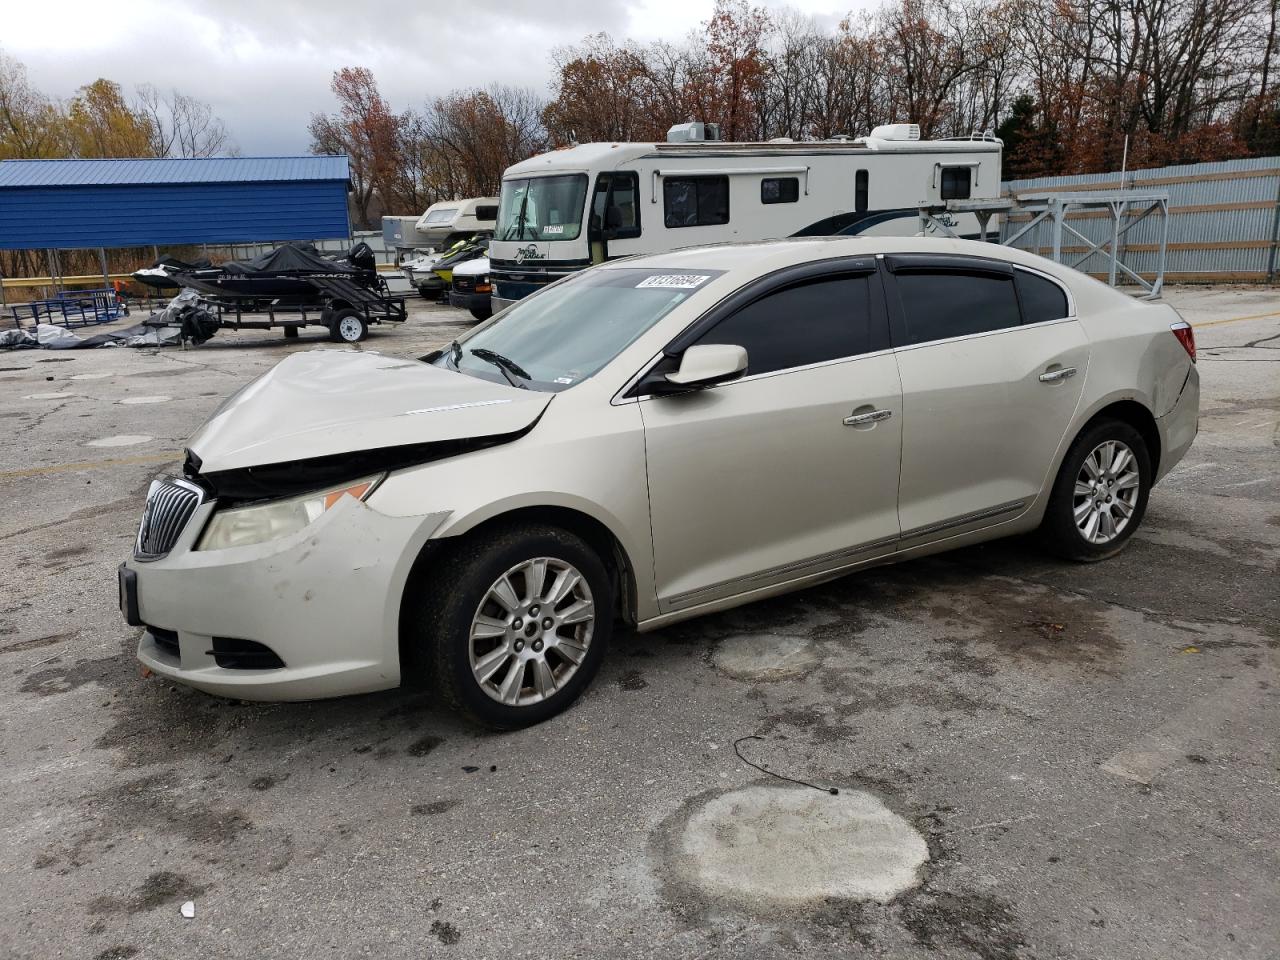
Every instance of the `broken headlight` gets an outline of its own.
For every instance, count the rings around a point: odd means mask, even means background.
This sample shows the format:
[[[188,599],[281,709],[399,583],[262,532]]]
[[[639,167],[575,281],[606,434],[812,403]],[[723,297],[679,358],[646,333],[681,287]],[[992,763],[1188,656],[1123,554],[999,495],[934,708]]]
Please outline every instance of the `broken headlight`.
[[[221,510],[214,514],[198,543],[196,550],[215,550],[252,545],[287,536],[300,531],[338,503],[347,495],[363,501],[371,494],[384,475],[380,474],[344,486],[290,498]]]

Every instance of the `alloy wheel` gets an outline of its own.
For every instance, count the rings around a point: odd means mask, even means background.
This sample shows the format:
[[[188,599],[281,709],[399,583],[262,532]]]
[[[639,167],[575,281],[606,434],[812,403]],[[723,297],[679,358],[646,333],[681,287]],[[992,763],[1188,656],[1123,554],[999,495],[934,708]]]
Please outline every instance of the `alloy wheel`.
[[[1081,536],[1092,544],[1108,544],[1122,533],[1136,509],[1140,491],[1141,478],[1136,457],[1125,443],[1115,440],[1107,440],[1097,445],[1085,459],[1075,481],[1073,499],[1074,521]]]
[[[542,702],[564,687],[582,663],[591,642],[595,621],[595,604],[587,579],[572,564],[550,557],[538,557],[518,564],[501,575],[487,590],[472,620],[469,638],[469,656],[474,679],[490,698],[508,706],[524,706]]]

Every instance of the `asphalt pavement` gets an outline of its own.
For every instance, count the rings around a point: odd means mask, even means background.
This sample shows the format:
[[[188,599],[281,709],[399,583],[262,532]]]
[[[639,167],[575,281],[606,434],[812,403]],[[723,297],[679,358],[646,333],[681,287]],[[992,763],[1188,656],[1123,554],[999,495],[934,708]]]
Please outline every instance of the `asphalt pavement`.
[[[0,768],[0,958],[359,957],[708,957],[1059,958],[1185,960],[1280,957],[1280,290],[1185,287],[1166,296],[1196,326],[1203,389],[1201,433],[1186,460],[1153,492],[1145,524],[1120,557],[1088,567],[1052,560],[1026,540],[1004,541],[876,571],[646,635],[620,635],[596,684],[576,707],[543,726],[506,735],[477,732],[421,696],[398,691],[318,703],[266,705],[225,701],[140,675],[134,632],[117,612],[115,568],[131,547],[148,481],[175,464],[185,438],[233,391],[293,350],[342,348],[316,333],[224,332],[200,348],[0,352]],[[408,325],[377,328],[360,348],[413,358],[466,330],[469,316],[418,303]]]

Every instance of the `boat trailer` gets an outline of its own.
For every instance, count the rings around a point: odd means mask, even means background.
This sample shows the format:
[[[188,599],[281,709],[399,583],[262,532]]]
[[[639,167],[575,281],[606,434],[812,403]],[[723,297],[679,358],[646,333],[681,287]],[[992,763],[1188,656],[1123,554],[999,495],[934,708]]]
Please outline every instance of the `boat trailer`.
[[[201,298],[221,326],[230,329],[261,329],[282,328],[287,339],[297,337],[300,328],[310,325],[322,325],[329,329],[331,339],[337,342],[356,343],[366,338],[370,324],[386,322],[399,323],[408,319],[404,294],[390,294],[383,282],[377,292],[361,286],[347,279],[332,277],[307,277],[307,282],[317,289],[316,302],[308,304],[286,304],[255,298],[223,295]]]

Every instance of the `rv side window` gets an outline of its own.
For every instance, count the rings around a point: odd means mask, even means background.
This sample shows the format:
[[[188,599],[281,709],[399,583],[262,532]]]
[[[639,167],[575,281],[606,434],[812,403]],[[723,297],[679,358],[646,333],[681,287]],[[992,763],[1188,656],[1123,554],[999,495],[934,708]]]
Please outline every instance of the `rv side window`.
[[[971,175],[972,171],[970,167],[944,167],[941,171],[941,200],[958,199],[969,199],[971,194]]]
[[[862,213],[868,211],[869,201],[869,174],[867,170],[863,169],[856,172],[855,181],[855,212]]]
[[[729,182],[727,176],[719,176],[667,178],[663,181],[665,227],[672,228],[725,224],[729,221]]]
[[[761,182],[761,200],[762,204],[791,203],[797,202],[799,194],[798,178],[790,177],[788,178],[764,178]]]
[[[475,218],[480,221],[497,221],[498,206],[495,204],[481,205],[476,206],[474,214]]]

